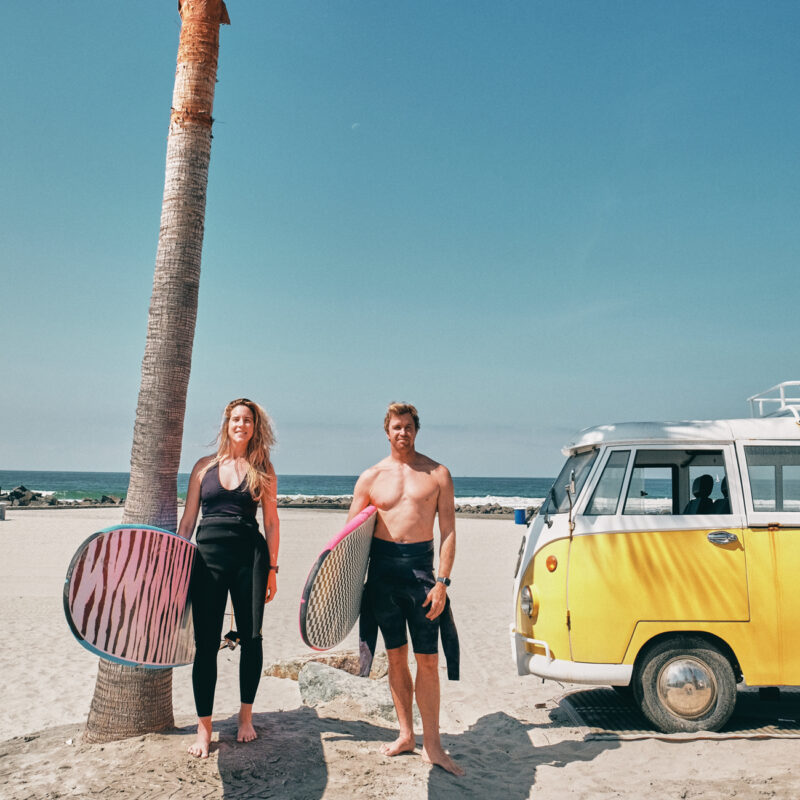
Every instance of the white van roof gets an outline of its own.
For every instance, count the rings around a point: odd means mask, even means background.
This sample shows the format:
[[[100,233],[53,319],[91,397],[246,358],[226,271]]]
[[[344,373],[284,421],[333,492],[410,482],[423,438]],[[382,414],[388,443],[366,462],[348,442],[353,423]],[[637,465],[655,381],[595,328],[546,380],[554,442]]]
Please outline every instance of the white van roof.
[[[564,454],[603,444],[663,444],[683,442],[694,444],[701,443],[729,443],[739,440],[785,440],[800,441],[800,426],[792,415],[778,417],[722,420],[661,422],[627,422],[596,426],[584,429],[563,449]]]

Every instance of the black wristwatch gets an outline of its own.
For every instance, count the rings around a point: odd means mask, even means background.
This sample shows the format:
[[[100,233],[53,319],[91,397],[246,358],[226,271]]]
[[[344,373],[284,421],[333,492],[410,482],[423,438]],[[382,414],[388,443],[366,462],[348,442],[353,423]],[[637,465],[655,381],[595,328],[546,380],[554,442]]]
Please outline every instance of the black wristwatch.
[[[451,583],[451,579],[447,577],[441,577],[441,576],[436,578],[436,582],[445,584],[445,587],[449,587]]]

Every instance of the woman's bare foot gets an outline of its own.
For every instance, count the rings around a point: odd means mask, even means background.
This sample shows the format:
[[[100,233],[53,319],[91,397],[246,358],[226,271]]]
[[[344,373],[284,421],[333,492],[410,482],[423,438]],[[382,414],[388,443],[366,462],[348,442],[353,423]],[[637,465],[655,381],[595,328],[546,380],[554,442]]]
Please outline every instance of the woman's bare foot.
[[[435,751],[429,753],[423,746],[422,755],[423,761],[430,764],[439,766],[449,772],[459,777],[465,775],[465,770],[453,761],[449,754],[441,748]]]
[[[249,742],[253,741],[257,738],[257,734],[252,723],[252,704],[242,704],[240,710],[238,717],[238,725],[237,742]]]
[[[414,752],[416,743],[414,737],[399,737],[391,743],[385,743],[381,745],[380,752],[386,756],[393,756],[408,752]]]
[[[208,758],[212,731],[212,719],[210,716],[198,719],[197,737],[195,742],[188,748],[188,753],[198,758]]]

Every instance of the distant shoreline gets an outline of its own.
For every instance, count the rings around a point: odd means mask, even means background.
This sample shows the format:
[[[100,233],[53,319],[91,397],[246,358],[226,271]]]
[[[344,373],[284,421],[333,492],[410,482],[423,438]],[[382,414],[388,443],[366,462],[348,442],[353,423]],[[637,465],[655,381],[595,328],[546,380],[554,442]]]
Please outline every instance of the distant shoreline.
[[[124,501],[114,502],[105,502],[89,500],[70,502],[59,501],[54,503],[46,500],[36,500],[24,505],[13,504],[7,500],[0,498],[0,503],[4,504],[7,511],[51,511],[120,508],[124,507]],[[336,498],[314,497],[302,500],[278,497],[278,508],[283,509],[341,511],[349,509],[351,498]],[[489,517],[501,519],[510,519],[514,517],[515,507],[493,503],[481,505],[463,504],[456,503],[456,515],[466,517]],[[538,511],[539,505],[522,506],[530,513]],[[177,504],[179,508],[183,506],[183,502],[180,498]]]
[[[4,503],[7,511],[60,511],[123,508],[125,503],[113,503],[87,502],[83,501],[72,503],[31,503],[24,506],[13,505],[0,499],[0,503]],[[494,519],[513,519],[515,509],[509,506],[502,506],[496,503],[481,506],[463,505],[456,504],[456,517],[490,517]],[[346,511],[350,507],[350,503],[329,502],[299,502],[295,501],[285,502],[278,501],[278,508],[282,509],[318,511]],[[528,513],[538,511],[540,506],[525,506]],[[183,502],[178,501],[178,508],[183,508]]]

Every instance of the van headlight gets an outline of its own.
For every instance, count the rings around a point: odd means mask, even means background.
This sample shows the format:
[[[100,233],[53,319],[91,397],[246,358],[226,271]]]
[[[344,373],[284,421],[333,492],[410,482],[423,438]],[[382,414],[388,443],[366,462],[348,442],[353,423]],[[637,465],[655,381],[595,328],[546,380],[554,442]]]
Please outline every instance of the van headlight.
[[[524,585],[520,593],[520,607],[524,614],[525,614],[529,617],[533,617],[533,607],[534,609],[533,596],[530,587],[526,585]]]

